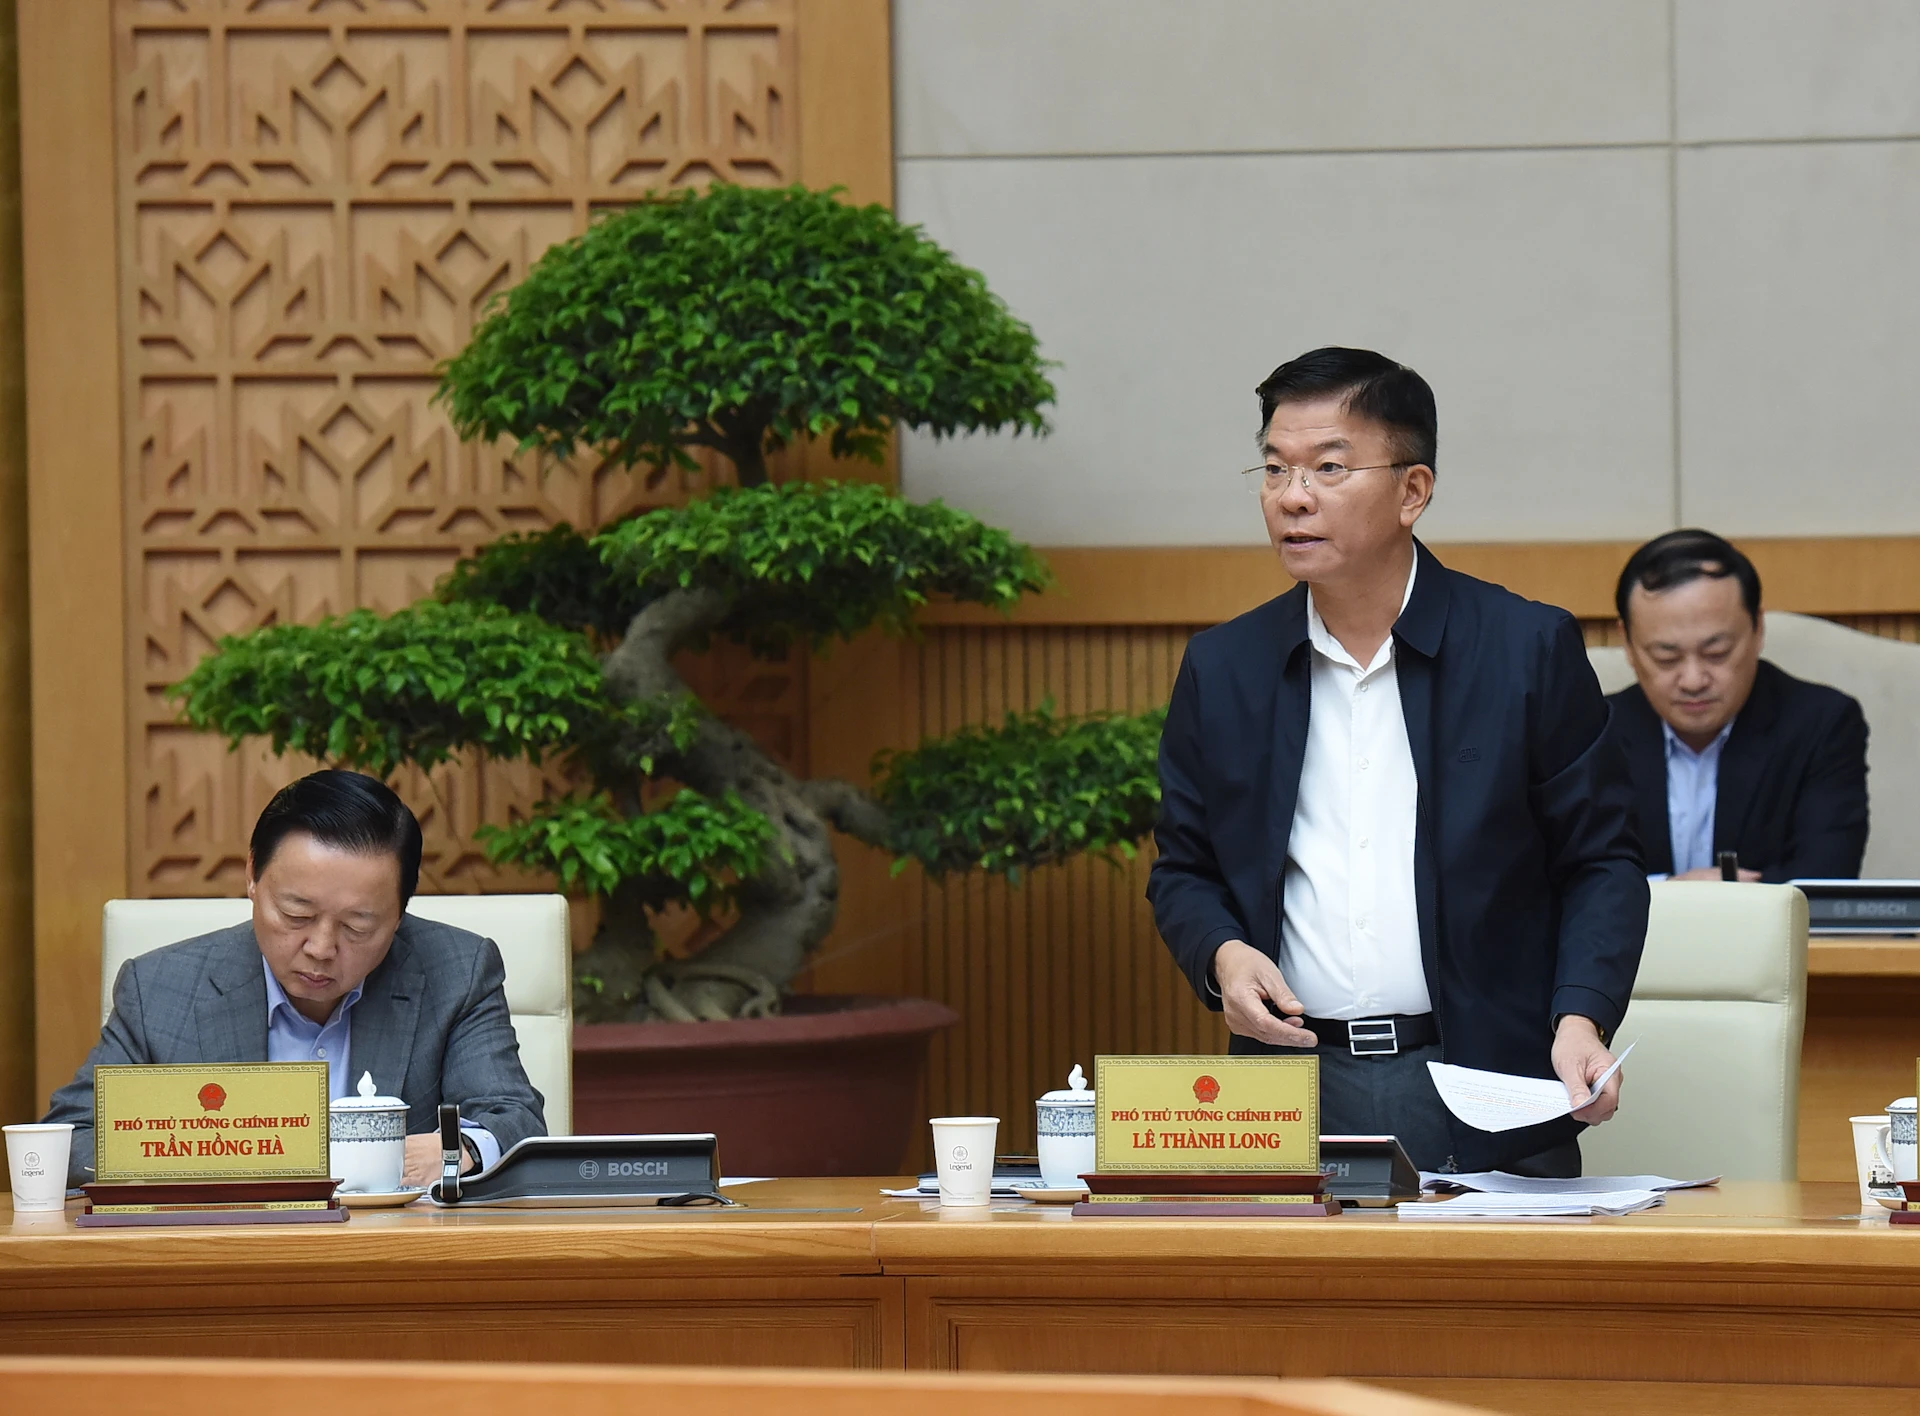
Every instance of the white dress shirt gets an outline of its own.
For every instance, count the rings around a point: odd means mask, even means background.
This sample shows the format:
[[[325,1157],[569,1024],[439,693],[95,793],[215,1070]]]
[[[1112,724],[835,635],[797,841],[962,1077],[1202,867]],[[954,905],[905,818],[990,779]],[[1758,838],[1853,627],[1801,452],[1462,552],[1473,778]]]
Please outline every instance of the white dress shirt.
[[[1279,967],[1311,1017],[1346,1019],[1432,1011],[1422,962],[1414,881],[1414,858],[1418,787],[1398,687],[1392,634],[1363,668],[1328,631],[1308,592],[1307,615],[1312,658],[1309,724],[1284,877]],[[1417,561],[1403,597],[1402,610],[1411,597]]]

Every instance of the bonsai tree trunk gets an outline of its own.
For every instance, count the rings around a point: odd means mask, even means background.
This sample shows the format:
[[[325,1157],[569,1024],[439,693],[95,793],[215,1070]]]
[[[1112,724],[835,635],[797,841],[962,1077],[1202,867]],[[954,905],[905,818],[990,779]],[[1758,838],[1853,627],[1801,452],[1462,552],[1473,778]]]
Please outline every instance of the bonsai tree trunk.
[[[726,451],[735,465],[738,484],[742,487],[764,486],[770,478],[760,438],[756,437],[750,440],[729,444]]]
[[[653,1014],[679,1022],[766,1014],[832,928],[838,908],[839,874],[831,838],[833,825],[876,843],[885,838],[886,815],[879,805],[845,782],[801,782],[783,769],[746,734],[709,715],[703,716],[696,741],[663,762],[668,774],[710,797],[732,792],[775,824],[779,842],[765,869],[739,887],[737,922],[694,958],[652,969],[643,982],[645,1000]],[[604,666],[609,692],[623,702],[692,696],[670,661],[676,649],[716,628],[728,611],[728,601],[715,590],[695,589],[672,592],[639,612]],[[609,922],[623,930],[633,926],[617,909]]]
[[[687,436],[688,443],[714,449],[731,461],[735,469],[737,485],[744,488],[763,486],[770,480],[765,454],[767,422],[764,416],[750,412],[733,421],[713,420],[702,423]]]

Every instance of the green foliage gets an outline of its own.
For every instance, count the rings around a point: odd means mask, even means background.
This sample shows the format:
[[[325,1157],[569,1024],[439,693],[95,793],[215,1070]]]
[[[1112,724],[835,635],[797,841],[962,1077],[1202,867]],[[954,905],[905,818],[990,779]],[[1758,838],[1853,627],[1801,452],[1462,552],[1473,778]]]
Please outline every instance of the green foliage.
[[[901,633],[936,596],[1004,609],[1048,582],[1043,562],[1009,535],[943,504],[915,505],[870,484],[767,484],[764,452],[801,436],[828,440],[835,454],[880,458],[895,426],[1042,433],[1054,394],[1034,336],[969,268],[878,206],[850,207],[829,194],[723,186],[646,198],[552,249],[488,313],[465,350],[443,367],[440,397],[461,434],[561,456],[588,444],[619,462],[692,465],[686,449],[703,445],[733,458],[742,486],[634,517],[591,537],[566,526],[505,538],[459,563],[429,600],[385,618],[369,611],[227,638],[170,692],[188,725],[388,776],[405,763],[432,767],[467,749],[492,759],[567,759],[594,787],[477,834],[493,862],[555,875],[563,888],[609,896],[608,925],[584,969],[603,1016],[661,1003],[644,909],[682,900],[709,914],[739,901],[739,890],[787,852],[811,822],[770,819],[737,796],[682,791],[646,811],[634,805],[655,769],[718,788],[780,771],[734,738],[706,732],[705,709],[687,693],[638,704],[615,702],[600,661],[647,605],[680,589],[714,592],[728,607],[716,631],[767,652],[855,636],[874,624]],[[1163,713],[1063,721],[1048,707],[875,762],[896,852],[938,874],[978,868],[1007,875],[1089,851],[1131,853],[1158,809],[1157,746]],[[661,681],[661,665],[615,682]],[[771,984],[729,961],[769,998]]]
[[[622,882],[636,882],[643,902],[653,906],[682,898],[706,913],[726,905],[738,880],[750,878],[763,868],[776,834],[772,822],[730,792],[718,802],[685,789],[658,808],[632,817],[622,816],[605,793],[541,803],[530,818],[507,827],[483,825],[476,834],[491,861],[558,875],[564,888],[608,896]]]
[[[760,452],[804,434],[830,437],[834,453],[879,459],[896,422],[939,433],[1004,428],[1044,432],[1041,408],[1054,398],[1033,333],[989,291],[982,277],[880,206],[856,207],[804,188],[756,189],[722,184],[645,199],[548,250],[476,330],[467,348],[443,367],[441,396],[465,439],[513,438],[521,447],[564,456],[580,443],[598,447],[625,464],[685,461],[682,444],[702,441],[733,456],[746,482],[758,482]]]
[[[1116,850],[1131,858],[1134,843],[1149,833],[1161,798],[1156,764],[1164,709],[1135,716],[1099,715],[1078,719],[1056,718],[1050,702],[1034,712],[1009,715],[1001,728],[971,728],[905,753],[882,753],[876,762],[877,798],[893,813],[895,851],[939,875],[977,868],[1018,877],[1022,869],[1083,853]]]
[[[608,564],[643,596],[692,587],[717,589],[733,602],[725,630],[761,649],[854,636],[876,622],[896,632],[909,628],[914,613],[935,594],[1003,609],[1047,583],[1045,565],[1030,549],[966,513],[940,504],[913,504],[879,487],[856,483],[793,483],[746,489],[723,488],[682,508],[656,510],[615,526],[595,540]]]
[[[510,535],[459,561],[436,591],[444,601],[499,605],[514,612],[534,615],[569,630],[592,630],[604,639],[616,639],[656,592],[643,591],[632,578],[611,573],[593,542],[564,522],[543,532]]]
[[[536,618],[486,606],[426,602],[385,617],[363,609],[311,625],[282,624],[227,638],[170,691],[190,726],[221,734],[235,747],[250,736],[269,738],[276,753],[299,752],[385,777],[406,762],[430,767],[471,746],[497,759],[532,758],[609,728],[620,712],[604,698],[600,666],[581,637]]]

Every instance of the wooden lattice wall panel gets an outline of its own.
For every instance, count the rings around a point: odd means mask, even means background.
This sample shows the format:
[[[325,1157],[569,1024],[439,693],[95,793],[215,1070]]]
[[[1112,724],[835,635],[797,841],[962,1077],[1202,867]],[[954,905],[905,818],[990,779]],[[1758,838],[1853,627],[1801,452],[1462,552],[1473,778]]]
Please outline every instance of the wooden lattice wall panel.
[[[680,475],[646,479],[584,460],[545,472],[499,448],[460,445],[431,401],[435,364],[461,348],[481,310],[553,242],[580,231],[596,212],[658,187],[722,180],[774,184],[796,178],[794,0],[115,0],[129,622],[131,881],[136,893],[232,893],[243,878],[246,833],[270,791],[310,765],[242,752],[178,727],[162,694],[224,634],[366,606],[390,611],[424,595],[457,558],[509,530],[599,522],[686,494]],[[541,771],[468,765],[401,782],[428,831],[427,889],[476,889],[492,878],[469,833],[552,788]],[[804,742],[802,667],[741,662],[708,669],[724,709],[738,705],[773,743]]]

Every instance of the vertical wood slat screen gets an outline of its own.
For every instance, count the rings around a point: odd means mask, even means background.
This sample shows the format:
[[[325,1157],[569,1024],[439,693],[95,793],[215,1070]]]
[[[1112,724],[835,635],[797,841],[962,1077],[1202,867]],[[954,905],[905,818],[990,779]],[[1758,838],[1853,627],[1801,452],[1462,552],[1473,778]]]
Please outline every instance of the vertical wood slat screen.
[[[1001,1152],[1030,1154],[1034,1146],[1034,1097],[1063,1085],[1072,1064],[1091,1068],[1096,1053],[1219,1053],[1227,1041],[1223,1025],[1194,998],[1154,928],[1144,895],[1149,849],[1130,863],[1085,859],[1033,872],[1017,885],[972,874],[921,887],[921,946],[908,977],[913,991],[946,1002],[962,1015],[960,1024],[932,1044],[926,1083],[929,1114],[999,1115]],[[908,651],[909,692],[919,703],[919,732],[932,737],[1052,701],[1060,712],[1142,711],[1167,701],[1192,626],[956,628],[933,630]]]
[[[1873,615],[1840,615],[1828,616],[1836,622],[1861,632],[1911,643],[1920,643],[1920,614],[1877,614]]]
[[[908,991],[945,1002],[961,1014],[961,1023],[932,1044],[925,1083],[927,1115],[980,1114],[1001,1117],[1000,1153],[1029,1155],[1034,1148],[1034,1098],[1063,1084],[1073,1062],[1089,1067],[1098,1053],[1224,1052],[1227,1035],[1219,1016],[1201,1006],[1160,941],[1144,896],[1151,846],[1119,867],[1088,859],[1035,872],[1018,886],[973,875],[919,886],[918,940],[908,966]],[[1036,706],[1051,697],[1059,712],[1140,711],[1167,701],[1187,639],[1203,626],[1007,626],[933,629],[906,650],[906,694],[918,704],[918,734],[932,737]],[[1833,617],[1863,632],[1920,643],[1920,615]],[[1617,644],[1619,627],[1610,620],[1583,621],[1589,645]]]

